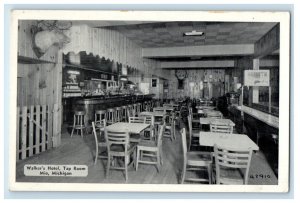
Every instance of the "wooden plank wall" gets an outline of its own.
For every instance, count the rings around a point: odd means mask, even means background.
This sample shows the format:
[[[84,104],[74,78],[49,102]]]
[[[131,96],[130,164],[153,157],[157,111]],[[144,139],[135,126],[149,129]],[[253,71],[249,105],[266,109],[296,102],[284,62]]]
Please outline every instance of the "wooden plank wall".
[[[206,81],[208,81],[209,95],[211,97],[215,97],[222,96],[224,93],[225,70],[223,69],[190,69],[186,71],[188,75],[184,82],[184,89],[180,90],[179,88],[178,90],[178,81],[176,77],[175,76],[175,70],[170,70],[169,74],[171,78],[171,80],[169,80],[168,97],[169,98],[175,98],[173,99],[186,97],[197,98],[203,97],[203,90],[200,83]],[[194,88],[190,87],[190,82],[194,83]]]
[[[91,52],[94,56],[99,55],[99,57],[104,57],[107,59],[113,60],[116,62],[121,63],[137,69],[143,74],[147,76],[151,75],[155,72],[156,76],[167,78],[168,76],[165,71],[160,69],[160,63],[154,60],[150,59],[144,59],[142,56],[142,48],[137,45],[124,36],[118,32],[113,30],[101,28],[91,28],[86,25],[79,26],[73,26],[66,34],[72,41],[64,47],[63,52],[66,54],[70,52],[75,52],[76,54],[82,51],[86,51],[88,55]]]
[[[47,105],[50,112],[48,116],[53,116],[54,107],[56,107],[55,122],[61,122],[61,100],[62,82],[61,84],[62,76],[62,52],[58,53],[58,47],[52,45],[45,54],[39,59],[53,62],[55,63],[42,63],[38,64],[34,63],[30,64],[18,63],[17,78],[18,76],[17,85],[17,106],[21,108],[27,105],[27,107],[41,105],[39,106]],[[19,21],[18,30],[19,28],[18,37],[18,55],[34,59],[38,59],[32,49],[32,39],[31,28],[37,23],[34,21],[29,21]],[[43,128],[48,128],[48,131],[55,133],[52,139],[57,141],[49,144],[51,146],[58,146],[61,132],[61,123],[55,123],[57,129],[53,131],[53,123],[51,119],[47,125],[44,119],[42,124]],[[44,140],[44,134],[39,135]],[[42,116],[47,117],[47,115]]]

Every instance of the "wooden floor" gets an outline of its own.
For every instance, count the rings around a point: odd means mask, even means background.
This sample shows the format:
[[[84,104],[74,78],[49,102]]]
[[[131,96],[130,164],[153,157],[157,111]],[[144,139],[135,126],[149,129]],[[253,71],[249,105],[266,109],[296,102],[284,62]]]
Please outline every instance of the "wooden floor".
[[[43,182],[66,183],[126,183],[124,173],[121,171],[112,170],[108,178],[105,177],[105,172],[106,160],[100,160],[100,158],[95,166],[94,163],[94,154],[95,148],[94,139],[92,134],[86,135],[83,139],[79,136],[74,135],[72,139],[66,129],[62,136],[62,144],[58,147],[45,152],[17,163],[16,172],[16,182]],[[172,142],[169,138],[164,138],[163,143],[163,158],[164,162],[161,170],[158,174],[156,167],[153,165],[148,165],[140,164],[137,172],[131,165],[128,172],[128,179],[127,183],[142,184],[178,184],[180,179],[182,167],[182,152],[181,141],[178,130],[176,133],[176,140]],[[24,175],[24,164],[43,164],[84,165],[88,165],[88,177],[29,177]],[[261,152],[253,153],[250,171],[249,175],[255,177],[249,179],[249,184],[262,185],[273,185],[277,184],[277,179],[267,162],[264,156]],[[261,178],[261,175],[270,175],[270,178]]]

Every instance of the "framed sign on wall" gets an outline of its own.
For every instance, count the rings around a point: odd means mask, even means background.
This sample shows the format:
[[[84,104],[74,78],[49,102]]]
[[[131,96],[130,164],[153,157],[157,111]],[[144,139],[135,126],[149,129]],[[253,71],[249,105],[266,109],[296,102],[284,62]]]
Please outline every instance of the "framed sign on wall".
[[[244,85],[247,86],[269,86],[270,84],[270,71],[268,70],[245,70],[244,73]]]
[[[157,87],[157,79],[152,79],[152,87]]]

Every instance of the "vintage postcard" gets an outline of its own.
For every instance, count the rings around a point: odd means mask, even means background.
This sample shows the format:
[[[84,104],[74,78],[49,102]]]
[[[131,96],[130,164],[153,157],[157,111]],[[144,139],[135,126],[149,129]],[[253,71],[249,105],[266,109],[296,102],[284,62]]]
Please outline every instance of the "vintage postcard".
[[[10,118],[9,185],[11,191],[103,191],[192,192],[289,192],[289,97],[290,47],[290,16],[289,12],[169,11],[111,11],[15,10],[11,12],[10,61]]]

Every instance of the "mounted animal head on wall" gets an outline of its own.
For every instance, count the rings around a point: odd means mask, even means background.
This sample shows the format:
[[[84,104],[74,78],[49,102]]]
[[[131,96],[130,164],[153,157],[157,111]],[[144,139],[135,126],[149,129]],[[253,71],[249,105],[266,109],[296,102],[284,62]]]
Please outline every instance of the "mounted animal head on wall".
[[[187,71],[185,70],[175,70],[175,75],[178,80],[178,89],[184,89],[184,80],[187,76]]]
[[[56,46],[60,49],[66,44],[70,42],[70,38],[68,37],[64,34],[64,30],[70,29],[71,25],[72,27],[71,22],[57,21],[47,21],[41,20],[43,21],[37,21],[37,25],[33,25],[31,28],[32,38],[32,48],[37,57],[39,58],[44,55],[51,46]]]

